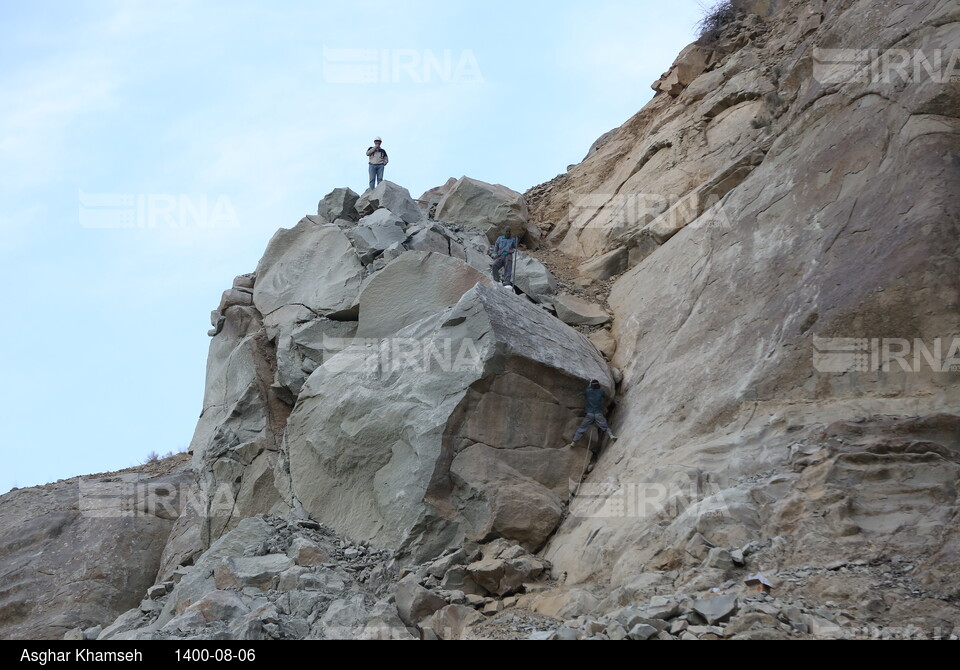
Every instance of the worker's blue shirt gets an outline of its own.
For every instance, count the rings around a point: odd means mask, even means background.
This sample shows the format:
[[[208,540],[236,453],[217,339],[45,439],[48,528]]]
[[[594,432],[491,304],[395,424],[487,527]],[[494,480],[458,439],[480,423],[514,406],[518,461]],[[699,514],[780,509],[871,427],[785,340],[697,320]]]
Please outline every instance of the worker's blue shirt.
[[[601,388],[596,389],[592,388],[587,388],[584,392],[586,399],[586,407],[585,412],[588,414],[601,414],[603,411],[603,401],[605,397],[605,391]]]
[[[518,238],[514,237],[508,238],[501,236],[496,240],[494,248],[494,257],[506,256],[511,249],[516,249],[517,247]]]

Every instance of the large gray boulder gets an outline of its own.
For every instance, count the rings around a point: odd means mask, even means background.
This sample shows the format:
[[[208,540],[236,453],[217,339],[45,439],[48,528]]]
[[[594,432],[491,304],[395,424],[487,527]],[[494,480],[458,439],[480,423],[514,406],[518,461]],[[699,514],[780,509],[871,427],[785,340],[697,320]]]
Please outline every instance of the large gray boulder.
[[[426,191],[422,194],[419,200],[424,203],[438,202],[458,181],[456,177],[451,177],[443,185],[437,186]]]
[[[447,606],[447,602],[412,579],[408,577],[398,585],[395,596],[399,615],[402,621],[410,626],[415,626],[435,612]]]
[[[404,242],[407,237],[406,226],[402,218],[387,209],[382,208],[360,220],[359,224],[345,231],[364,264],[368,264],[377,256],[393,245]]]
[[[451,255],[451,250],[452,236],[441,226],[434,223],[415,232],[406,243],[406,248],[412,251],[419,251],[432,252]]]
[[[203,509],[198,519],[200,547],[206,547],[248,516],[266,512],[284,512],[286,508],[275,480],[280,441],[287,417],[306,378],[324,361],[324,336],[341,341],[353,336],[357,324],[341,325],[327,316],[355,317],[363,267],[353,246],[338,226],[315,222],[309,217],[290,230],[284,229],[275,234],[259,264],[253,290],[253,306],[230,304],[225,307],[208,356],[203,408],[191,445]],[[181,545],[170,553],[171,559],[195,553],[196,533],[183,527],[176,535]]]
[[[445,184],[435,187],[424,192],[421,196],[418,201],[422,209],[428,214],[429,218],[434,218],[435,211],[440,201],[443,197],[458,180],[452,176]]]
[[[498,184],[490,184],[464,176],[451,187],[439,202],[435,214],[436,219],[480,229],[492,244],[508,227],[517,235],[521,235],[527,222],[528,213],[526,201],[520,193]]]
[[[307,307],[319,316],[329,316],[349,309],[358,294],[361,280],[362,265],[352,244],[340,228],[334,225],[318,225],[305,219],[292,229],[282,229],[275,234],[258,266],[256,283],[254,289],[254,305],[265,316],[286,305],[298,304]]]
[[[410,250],[434,252],[452,256],[461,260],[485,274],[489,274],[492,260],[489,256],[491,246],[485,235],[473,228],[457,226],[443,222],[423,222],[408,229],[410,236],[404,246]]]
[[[462,295],[478,283],[491,284],[492,280],[460,260],[441,254],[419,251],[410,251],[403,254],[374,276],[364,288],[360,298],[360,320],[357,335],[363,338],[376,338],[389,336],[414,323],[439,312],[456,303]]]
[[[585,452],[563,447],[579,421],[584,383],[596,377],[612,393],[613,381],[609,368],[590,341],[527,300],[481,283],[466,292],[455,306],[400,330],[395,337],[376,345],[369,342],[346,349],[317,370],[306,383],[288,423],[285,444],[292,494],[311,515],[341,532],[422,558],[431,558],[465,538],[509,537],[533,551],[541,546],[559,521],[571,478],[579,477]],[[396,342],[410,343],[403,351],[397,351]]]
[[[538,260],[526,254],[520,254],[517,259],[513,279],[513,284],[533,300],[540,302],[547,300],[557,292],[557,283],[551,272]]]
[[[331,223],[341,219],[349,221],[355,221],[359,218],[356,209],[356,204],[359,198],[358,194],[348,188],[337,188],[326,196],[320,202],[318,206],[318,215],[326,221]]]
[[[357,201],[356,208],[362,217],[373,213],[378,209],[386,209],[395,214],[408,224],[415,223],[426,217],[407,189],[389,181],[382,181],[375,189],[366,191]]]

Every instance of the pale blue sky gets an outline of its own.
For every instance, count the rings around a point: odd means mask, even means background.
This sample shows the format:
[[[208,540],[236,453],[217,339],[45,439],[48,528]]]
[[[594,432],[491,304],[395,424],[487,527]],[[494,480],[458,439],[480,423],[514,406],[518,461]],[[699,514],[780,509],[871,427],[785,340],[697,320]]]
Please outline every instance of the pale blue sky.
[[[152,452],[179,451],[189,443],[201,405],[207,350],[208,317],[234,276],[252,271],[274,231],[316,211],[316,201],[338,185],[362,191],[367,181],[364,152],[378,134],[392,157],[385,176],[419,194],[462,174],[524,191],[578,163],[597,136],[623,123],[652,97],[650,85],[692,39],[701,10],[696,0],[669,3],[632,0],[455,3],[435,1],[346,3],[338,2],[0,0],[0,252],[6,279],[6,317],[0,340],[4,363],[2,414],[4,462],[0,491],[135,465]],[[134,228],[111,227],[117,213],[127,213]]]

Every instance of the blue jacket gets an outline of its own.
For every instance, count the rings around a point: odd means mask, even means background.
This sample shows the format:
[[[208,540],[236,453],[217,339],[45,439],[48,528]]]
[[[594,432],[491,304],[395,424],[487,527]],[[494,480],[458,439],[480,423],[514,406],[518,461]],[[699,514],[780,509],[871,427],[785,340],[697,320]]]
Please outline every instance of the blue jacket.
[[[601,388],[596,389],[588,387],[584,392],[586,399],[586,405],[585,412],[588,414],[602,414],[603,410],[603,401],[606,395],[605,391]]]
[[[518,238],[514,237],[508,238],[501,236],[496,241],[494,247],[494,257],[500,258],[499,257],[508,255],[509,251],[517,249],[518,242]]]

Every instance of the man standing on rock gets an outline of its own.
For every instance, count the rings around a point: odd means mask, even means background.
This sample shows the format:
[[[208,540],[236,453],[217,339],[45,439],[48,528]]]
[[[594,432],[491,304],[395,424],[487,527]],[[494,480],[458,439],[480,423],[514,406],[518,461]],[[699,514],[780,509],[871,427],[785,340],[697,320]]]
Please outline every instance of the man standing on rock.
[[[387,153],[381,146],[382,142],[381,138],[377,137],[374,141],[374,146],[367,149],[366,154],[369,158],[369,189],[372,190],[383,180],[384,167],[388,164],[389,160]]]
[[[617,440],[616,436],[612,432],[603,415],[603,402],[606,396],[606,392],[602,389],[599,380],[592,380],[587,389],[583,392],[586,399],[586,416],[573,438],[573,440],[567,447],[573,447],[580,440],[585,432],[594,424],[598,426],[600,430],[605,432],[609,436],[610,440]]]
[[[500,275],[501,269],[503,269],[504,278],[503,283],[507,285],[511,285],[513,277],[513,258],[518,246],[518,239],[513,237],[511,229],[507,228],[503,236],[500,236],[495,243],[492,254],[495,260],[491,267],[494,281],[501,282]]]

